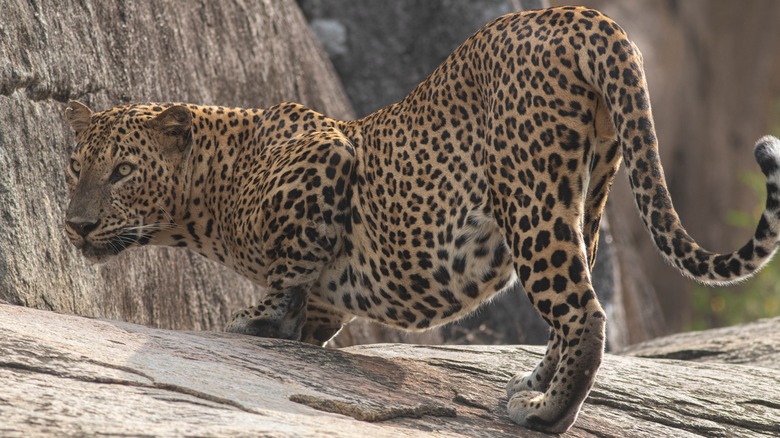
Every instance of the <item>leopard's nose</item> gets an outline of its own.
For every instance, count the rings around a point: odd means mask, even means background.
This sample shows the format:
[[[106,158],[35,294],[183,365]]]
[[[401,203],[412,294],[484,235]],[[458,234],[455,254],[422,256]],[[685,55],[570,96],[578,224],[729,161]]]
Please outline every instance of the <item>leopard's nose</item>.
[[[98,227],[100,223],[100,219],[95,219],[80,217],[74,217],[66,220],[66,225],[70,228],[76,233],[82,237],[86,237],[89,233],[93,231]]]

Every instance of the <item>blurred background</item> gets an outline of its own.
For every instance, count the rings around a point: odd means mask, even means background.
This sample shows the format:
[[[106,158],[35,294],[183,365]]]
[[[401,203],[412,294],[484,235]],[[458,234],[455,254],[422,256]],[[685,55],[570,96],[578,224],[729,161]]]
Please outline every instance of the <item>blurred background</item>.
[[[78,99],[99,110],[130,101],[187,101],[196,103],[264,107],[283,100],[297,101],[336,118],[360,117],[402,98],[472,33],[497,16],[523,9],[563,5],[560,1],[532,0],[316,0],[191,2],[183,9],[176,1],[59,3],[0,0],[0,98],[0,301],[31,307],[125,320],[162,328],[220,331],[233,311],[257,301],[263,292],[230,271],[188,252],[165,248],[131,251],[103,267],[88,266],[66,241],[59,225],[68,200],[62,173],[73,140],[61,114],[67,99]],[[752,158],[752,143],[766,133],[780,135],[780,2],[774,0],[731,1],[727,0],[605,0],[573,3],[597,8],[621,24],[643,53],[666,177],[675,205],[688,232],[707,249],[723,252],[738,248],[751,236],[764,202],[764,180]],[[713,289],[696,286],[662,261],[636,213],[624,175],[618,176],[608,206],[593,284],[609,312],[608,341],[613,349],[669,333],[734,324],[780,314],[780,262],[775,261],[753,280],[736,287]],[[352,323],[332,344],[336,346],[373,342],[467,343],[544,343],[547,329],[521,293],[512,290],[464,321],[422,334],[406,334],[364,322]]]

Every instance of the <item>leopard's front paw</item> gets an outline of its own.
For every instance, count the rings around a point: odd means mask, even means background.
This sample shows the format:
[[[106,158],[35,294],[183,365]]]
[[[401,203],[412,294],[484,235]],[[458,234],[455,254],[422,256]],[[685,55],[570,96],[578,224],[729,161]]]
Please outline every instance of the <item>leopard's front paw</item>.
[[[261,337],[294,340],[300,340],[303,326],[306,320],[307,293],[302,287],[293,287],[283,291],[275,292],[268,295],[261,304],[247,308],[236,313],[226,327],[227,332],[244,334]]]

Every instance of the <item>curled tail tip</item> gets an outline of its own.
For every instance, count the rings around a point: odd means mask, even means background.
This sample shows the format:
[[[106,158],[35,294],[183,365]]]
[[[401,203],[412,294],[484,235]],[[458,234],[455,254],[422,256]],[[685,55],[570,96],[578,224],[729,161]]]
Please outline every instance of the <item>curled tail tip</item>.
[[[755,145],[754,150],[755,157],[762,171],[767,177],[780,171],[780,140],[774,136],[768,135],[758,140]]]

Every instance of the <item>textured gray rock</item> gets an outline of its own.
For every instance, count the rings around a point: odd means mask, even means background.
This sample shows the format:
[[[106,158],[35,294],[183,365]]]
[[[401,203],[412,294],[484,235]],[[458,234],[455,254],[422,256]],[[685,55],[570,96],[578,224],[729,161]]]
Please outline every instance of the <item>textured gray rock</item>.
[[[700,362],[710,362],[753,365],[780,370],[780,317],[769,319],[764,319],[744,325],[703,331],[682,333],[649,341],[622,349],[621,354],[650,358],[676,359]]]
[[[199,256],[175,249],[146,249],[121,255],[119,259],[100,267],[89,266],[65,239],[61,224],[68,197],[63,171],[73,138],[62,114],[67,99],[78,99],[99,110],[127,101],[178,101],[243,106],[266,106],[285,100],[301,102],[334,117],[350,118],[351,110],[338,81],[317,43],[313,40],[296,4],[291,1],[211,1],[175,2],[75,2],[0,0],[3,16],[0,20],[0,299],[25,306],[116,318],[154,326],[185,329],[220,329],[232,311],[255,300],[261,293],[245,279]]]
[[[427,0],[423,2],[414,0],[364,0],[360,1],[340,0],[297,0],[310,23],[312,29],[330,56],[358,116],[362,116],[401,99],[412,90],[426,77],[458,46],[474,32],[497,17],[520,8],[541,8],[545,1],[535,0],[514,2],[506,0],[484,0],[472,1],[450,0]]]
[[[487,347],[384,345],[351,347],[343,350],[323,349],[300,343],[207,332],[172,332],[115,321],[91,319],[0,304],[0,433],[3,437],[128,435],[163,436],[270,436],[399,437],[422,436],[471,437],[549,436],[520,428],[507,420],[504,384],[513,373],[531,369],[542,356],[542,347],[501,346]],[[673,437],[716,436],[740,437],[775,436],[780,427],[780,370],[757,366],[691,362],[606,355],[594,388],[573,428],[565,437]],[[779,331],[777,319],[768,328]],[[771,354],[777,354],[778,343],[773,344]]]

